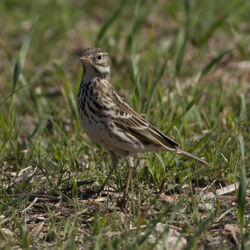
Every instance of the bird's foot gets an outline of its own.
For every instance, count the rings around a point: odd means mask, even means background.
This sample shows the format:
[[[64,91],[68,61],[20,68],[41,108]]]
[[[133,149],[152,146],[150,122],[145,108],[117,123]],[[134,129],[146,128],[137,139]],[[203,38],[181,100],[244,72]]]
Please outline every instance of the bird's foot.
[[[128,194],[126,193],[125,192],[123,196],[121,200],[120,198],[117,203],[117,204],[120,208],[121,210],[125,210],[127,206],[128,198]]]

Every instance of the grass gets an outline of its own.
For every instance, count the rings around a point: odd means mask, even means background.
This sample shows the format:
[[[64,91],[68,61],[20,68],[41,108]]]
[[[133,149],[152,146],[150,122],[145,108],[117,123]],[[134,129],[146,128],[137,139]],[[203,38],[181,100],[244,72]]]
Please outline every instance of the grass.
[[[249,96],[249,17],[250,5],[248,1],[228,0],[212,1],[106,1],[104,5],[97,1],[32,1],[2,0],[0,4],[1,21],[0,54],[0,165],[1,169],[0,190],[0,245],[2,249],[18,248],[57,248],[76,249],[84,247],[89,249],[151,249],[164,246],[168,249],[180,246],[184,249],[246,249],[249,245],[249,211],[250,207],[249,192]],[[212,165],[207,169],[188,159],[168,153],[150,153],[134,158],[136,168],[133,173],[127,210],[121,211],[117,204],[124,186],[127,168],[125,162],[121,161],[109,184],[109,191],[97,199],[86,198],[86,193],[99,187],[107,175],[111,164],[107,153],[100,147],[89,140],[80,127],[76,109],[75,98],[81,78],[82,70],[77,58],[82,48],[95,45],[107,49],[111,56],[113,85],[128,102],[150,122],[181,144],[183,149],[206,158]],[[216,195],[215,199],[204,199],[204,193],[213,192],[234,183],[239,183],[239,188],[225,195]]]

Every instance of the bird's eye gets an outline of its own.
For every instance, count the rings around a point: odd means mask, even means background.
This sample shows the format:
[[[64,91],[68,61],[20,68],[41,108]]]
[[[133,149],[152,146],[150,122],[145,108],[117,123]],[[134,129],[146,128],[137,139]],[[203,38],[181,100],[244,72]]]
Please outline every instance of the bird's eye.
[[[103,55],[101,53],[97,55],[97,58],[98,60],[102,60],[103,59]]]

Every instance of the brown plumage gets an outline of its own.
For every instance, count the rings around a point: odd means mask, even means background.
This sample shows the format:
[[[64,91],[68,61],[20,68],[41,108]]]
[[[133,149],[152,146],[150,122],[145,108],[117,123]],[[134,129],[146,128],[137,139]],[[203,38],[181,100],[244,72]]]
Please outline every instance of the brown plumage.
[[[131,172],[133,164],[131,157],[134,154],[147,152],[164,151],[173,152],[177,154],[182,155],[201,163],[207,167],[208,163],[202,159],[180,149],[179,144],[165,135],[145,120],[124,101],[119,95],[111,84],[111,74],[110,70],[111,64],[108,54],[105,50],[97,48],[91,48],[83,50],[83,55],[80,59],[82,62],[84,72],[77,96],[77,104],[80,121],[84,131],[93,141],[103,146],[111,155],[112,162],[113,166],[107,178],[100,189],[102,191],[111,175],[113,169],[117,166],[120,156],[124,157],[129,166],[127,181],[124,195],[127,195]]]

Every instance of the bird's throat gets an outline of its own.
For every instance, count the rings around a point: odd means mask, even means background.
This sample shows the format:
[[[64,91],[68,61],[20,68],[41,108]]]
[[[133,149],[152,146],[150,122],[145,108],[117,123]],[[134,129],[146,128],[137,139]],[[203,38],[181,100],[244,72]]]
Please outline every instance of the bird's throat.
[[[90,80],[96,77],[98,77],[104,79],[109,79],[110,81],[110,67],[105,67],[97,65],[93,66],[94,65],[86,64],[88,65],[84,65],[83,75],[83,79],[85,82]]]

